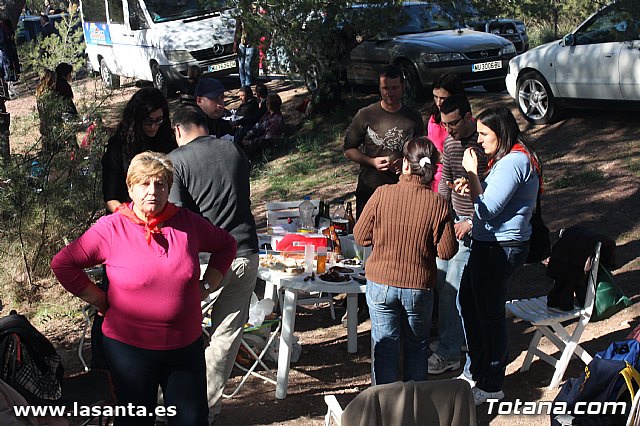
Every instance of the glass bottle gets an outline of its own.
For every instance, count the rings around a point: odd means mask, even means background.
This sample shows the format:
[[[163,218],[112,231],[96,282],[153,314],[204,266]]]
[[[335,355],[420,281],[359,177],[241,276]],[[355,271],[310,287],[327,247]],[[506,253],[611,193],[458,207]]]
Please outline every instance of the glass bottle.
[[[353,231],[355,224],[355,219],[353,215],[352,208],[352,203],[348,202],[346,206],[346,220],[347,218],[349,224],[348,229],[348,233],[352,235]]]

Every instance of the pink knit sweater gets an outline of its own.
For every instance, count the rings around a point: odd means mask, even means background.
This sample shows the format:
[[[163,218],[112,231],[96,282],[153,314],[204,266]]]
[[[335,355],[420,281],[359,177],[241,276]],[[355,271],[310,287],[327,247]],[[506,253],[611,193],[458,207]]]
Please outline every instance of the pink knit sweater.
[[[355,242],[363,246],[373,245],[373,250],[366,263],[366,277],[374,282],[395,287],[425,289],[434,287],[436,278],[436,257],[447,260],[453,257],[458,249],[448,205],[443,197],[421,184],[417,175],[401,175],[398,184],[380,186],[375,192],[365,206],[354,229]]]
[[[212,252],[210,264],[225,275],[236,254],[236,242],[230,234],[189,210],[180,208],[177,214],[164,223],[160,234],[154,234],[150,246],[145,239],[143,226],[134,224],[119,213],[103,217],[77,240],[62,249],[53,259],[51,266],[60,283],[74,295],[93,284],[82,269],[104,262],[109,280],[108,300],[109,304],[103,326],[104,336],[144,349],[163,350],[182,348],[194,342],[201,335],[201,318],[199,284],[200,270],[198,252]]]

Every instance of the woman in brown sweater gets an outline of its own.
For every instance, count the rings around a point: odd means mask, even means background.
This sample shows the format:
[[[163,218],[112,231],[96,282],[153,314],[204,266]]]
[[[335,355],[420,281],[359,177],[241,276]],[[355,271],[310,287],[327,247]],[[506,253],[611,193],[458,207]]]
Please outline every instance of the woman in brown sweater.
[[[367,284],[366,297],[371,319],[373,384],[383,384],[401,380],[427,380],[428,341],[431,325],[434,287],[437,273],[435,258],[450,259],[457,252],[457,244],[448,205],[444,198],[430,189],[438,156],[437,150],[429,139],[423,137],[410,140],[404,147],[402,173],[398,184],[380,186],[367,203],[354,229],[355,242],[363,246],[374,246],[366,266]],[[401,340],[404,348],[402,376],[399,368]]]

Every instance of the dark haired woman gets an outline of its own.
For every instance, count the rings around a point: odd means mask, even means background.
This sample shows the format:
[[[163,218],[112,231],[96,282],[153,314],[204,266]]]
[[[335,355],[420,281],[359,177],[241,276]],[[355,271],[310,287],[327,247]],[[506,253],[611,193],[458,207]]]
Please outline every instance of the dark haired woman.
[[[473,238],[468,263],[463,274],[459,294],[459,300],[471,363],[471,371],[475,385],[472,392],[477,406],[491,398],[500,399],[504,397],[502,390],[508,356],[508,345],[505,306],[507,286],[515,271],[524,264],[528,254],[531,231],[530,219],[535,208],[537,194],[541,183],[541,169],[537,156],[522,143],[519,127],[510,110],[504,107],[488,108],[477,116],[478,139],[489,159],[487,172],[482,182],[478,174],[478,159],[472,148],[465,151],[462,164],[468,174],[468,181],[456,179],[456,192],[470,194],[474,203]]]
[[[63,62],[56,66],[55,71],[56,75],[55,92],[64,100],[65,108],[61,113],[68,116],[68,118],[77,117],[77,109],[73,101],[74,95],[70,84],[73,69],[70,64]]]
[[[445,73],[435,78],[432,85],[433,103],[430,108],[430,115],[427,126],[427,135],[441,154],[444,148],[444,142],[448,134],[446,127],[442,124],[441,119],[440,107],[445,99],[452,95],[465,93],[462,81],[458,75],[454,73]],[[437,191],[438,185],[442,172],[442,165],[439,163],[431,186],[434,191]]]
[[[373,251],[367,261],[367,282],[366,297],[371,319],[372,349],[372,373],[374,384],[383,384],[403,380],[427,381],[427,365],[433,301],[433,290],[436,280],[436,258],[451,259],[458,249],[448,205],[444,198],[429,188],[434,174],[438,152],[429,139],[423,137],[410,140],[403,149],[402,174],[397,184],[380,186],[374,193],[365,206],[354,229],[354,236],[357,243],[363,246],[373,246]],[[399,367],[400,359],[404,360],[401,374]]]
[[[102,159],[103,177],[103,191],[104,199],[108,211],[113,212],[121,203],[130,201],[126,184],[126,174],[131,160],[136,154],[149,150],[167,154],[177,147],[171,127],[167,100],[160,91],[154,88],[144,88],[137,91],[124,108],[122,119],[118,126],[114,136],[109,139],[107,149]]]
[[[240,143],[253,126],[258,122],[259,105],[257,99],[255,98],[251,87],[248,86],[239,88],[238,95],[241,103],[234,115],[237,119],[232,120],[232,125],[235,129],[234,142]]]

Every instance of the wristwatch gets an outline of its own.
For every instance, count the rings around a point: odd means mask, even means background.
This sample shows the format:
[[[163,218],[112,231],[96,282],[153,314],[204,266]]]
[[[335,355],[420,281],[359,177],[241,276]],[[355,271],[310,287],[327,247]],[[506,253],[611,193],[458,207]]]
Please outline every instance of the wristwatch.
[[[211,287],[210,285],[207,281],[203,279],[202,282],[203,287],[208,293],[211,289]]]
[[[473,226],[473,222],[471,218],[466,218],[465,220],[470,224],[468,225]]]

